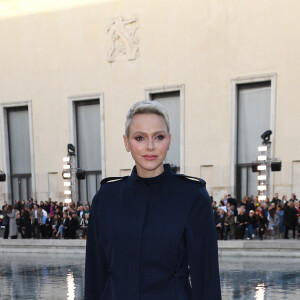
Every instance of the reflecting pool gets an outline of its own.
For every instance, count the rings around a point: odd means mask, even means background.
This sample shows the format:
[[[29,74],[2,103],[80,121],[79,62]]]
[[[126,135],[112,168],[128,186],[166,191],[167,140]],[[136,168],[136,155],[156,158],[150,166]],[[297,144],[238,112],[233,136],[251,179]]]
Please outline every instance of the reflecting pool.
[[[222,257],[219,259],[220,263],[222,298],[224,300],[234,299],[239,300],[254,299],[259,300],[300,299],[300,259],[288,258],[268,258],[246,257]]]
[[[0,300],[12,299],[45,300],[49,299],[54,300],[72,300],[83,299],[84,291],[84,255],[14,254],[0,254]],[[259,300],[296,299],[300,299],[300,259],[272,258],[266,258],[220,257],[220,263],[222,296],[223,300],[236,299],[236,300],[253,299]]]

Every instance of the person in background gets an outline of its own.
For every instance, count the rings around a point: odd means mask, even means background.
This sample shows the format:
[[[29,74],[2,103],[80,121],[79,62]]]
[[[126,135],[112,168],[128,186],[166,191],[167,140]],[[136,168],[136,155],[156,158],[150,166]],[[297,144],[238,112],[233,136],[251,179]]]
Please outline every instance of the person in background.
[[[224,228],[224,221],[225,217],[224,215],[224,211],[220,206],[218,209],[218,214],[217,214],[215,223],[216,223],[217,234],[218,240],[223,240]]]
[[[3,226],[5,226],[4,234],[3,239],[8,239],[9,235],[9,217],[7,216],[8,212],[8,205],[6,201],[5,201],[3,206],[2,206],[3,222]]]
[[[279,237],[282,238],[283,238],[285,230],[284,221],[284,212],[281,205],[278,205],[276,209],[276,213],[279,219]]]
[[[261,213],[259,217],[258,227],[259,229],[259,236],[260,240],[263,240],[264,236],[265,238],[265,233],[268,227],[268,221],[266,216],[264,212],[262,210]]]
[[[271,209],[270,211],[269,209],[269,218],[268,229],[271,237],[272,237],[274,240],[277,235],[279,231],[279,218],[276,213],[275,209]],[[273,204],[275,205],[274,202]]]
[[[7,214],[8,218],[9,216],[9,237],[12,239],[17,239],[18,233],[18,229],[16,221],[16,212],[15,208],[11,205],[9,205],[8,207]]]
[[[38,209],[38,205],[34,203],[33,208],[30,214],[31,221],[32,227],[33,238],[35,239],[39,239],[40,237],[40,226],[42,219],[43,215],[42,211]]]
[[[254,212],[255,211],[251,210],[250,209],[249,214],[247,217],[247,229],[248,227],[247,238],[249,240],[254,238],[254,230],[256,227],[256,218],[254,214]]]
[[[272,203],[274,203],[276,207],[280,204],[281,204],[281,199],[280,201],[278,193],[275,193],[273,198],[271,202]]]
[[[227,240],[229,236],[230,240],[231,239],[235,237],[235,225],[234,216],[232,210],[228,210],[226,216],[225,214],[224,225],[224,239]]]
[[[26,239],[30,239],[31,237],[31,224],[30,213],[31,211],[29,206],[26,207],[26,208],[22,210],[21,217],[21,222],[22,234],[22,238]]]
[[[241,206],[239,210],[239,212],[237,216],[236,225],[236,239],[244,239],[245,232],[247,225],[247,215],[245,214],[245,210],[243,206]]]

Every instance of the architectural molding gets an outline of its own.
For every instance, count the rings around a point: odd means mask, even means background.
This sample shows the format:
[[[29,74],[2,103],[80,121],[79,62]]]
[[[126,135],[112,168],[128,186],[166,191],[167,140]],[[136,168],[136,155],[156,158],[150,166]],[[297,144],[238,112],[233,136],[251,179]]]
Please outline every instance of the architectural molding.
[[[126,57],[128,61],[129,60],[135,60],[139,55],[139,40],[135,33],[139,29],[138,16],[132,16],[127,18],[122,16],[120,16],[110,20],[107,27],[108,47],[107,54],[107,58],[108,62],[113,62],[122,57]]]

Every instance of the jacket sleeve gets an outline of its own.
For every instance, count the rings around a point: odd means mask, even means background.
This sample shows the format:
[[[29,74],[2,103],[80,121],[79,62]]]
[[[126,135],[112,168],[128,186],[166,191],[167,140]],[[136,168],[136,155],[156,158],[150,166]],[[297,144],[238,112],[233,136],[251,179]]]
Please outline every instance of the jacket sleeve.
[[[99,202],[97,198],[98,193],[94,198],[92,204],[89,217],[86,250],[85,278],[85,300],[100,300],[103,293],[107,278],[108,272],[108,267],[107,260],[104,253],[101,243],[99,235],[99,220],[98,218]]]
[[[218,253],[216,231],[212,210],[211,201],[204,186],[200,187],[192,208],[188,217],[185,228],[186,232],[186,237],[188,252],[188,258],[191,276],[192,292],[192,300],[220,300],[221,298],[220,282],[218,262]]]

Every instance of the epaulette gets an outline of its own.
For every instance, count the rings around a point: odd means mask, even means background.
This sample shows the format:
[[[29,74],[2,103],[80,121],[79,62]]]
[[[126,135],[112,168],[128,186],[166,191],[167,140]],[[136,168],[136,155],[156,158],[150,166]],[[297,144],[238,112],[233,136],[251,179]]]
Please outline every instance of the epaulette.
[[[205,187],[206,186],[206,182],[202,179],[197,177],[190,176],[183,174],[174,174],[177,176],[181,178],[184,178],[192,181],[199,182],[201,185]]]
[[[109,177],[105,178],[102,180],[101,180],[100,184],[112,183],[113,182],[124,180],[124,179],[129,177],[130,176],[126,176],[122,177]]]

